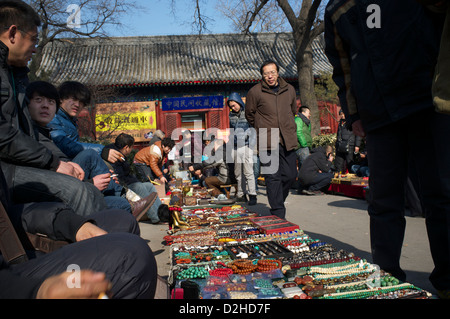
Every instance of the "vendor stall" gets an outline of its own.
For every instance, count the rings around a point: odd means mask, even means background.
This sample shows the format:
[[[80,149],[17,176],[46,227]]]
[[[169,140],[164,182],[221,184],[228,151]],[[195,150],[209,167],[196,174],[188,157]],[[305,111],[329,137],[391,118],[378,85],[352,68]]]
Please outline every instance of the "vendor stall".
[[[214,299],[430,299],[432,294],[409,283],[401,281],[351,252],[339,249],[328,243],[304,233],[300,226],[273,216],[258,216],[240,205],[221,205],[215,204],[187,206],[170,206],[177,222],[172,224],[168,234],[163,240],[170,246],[171,266],[169,277],[173,298]],[[197,191],[205,196],[205,189]],[[170,196],[181,196],[176,192]],[[178,197],[178,202],[184,201]]]
[[[348,174],[342,175],[337,173],[332,180],[328,190],[331,193],[350,197],[354,198],[358,198],[365,199],[367,195],[367,191],[369,186],[369,177],[359,177],[354,174]]]

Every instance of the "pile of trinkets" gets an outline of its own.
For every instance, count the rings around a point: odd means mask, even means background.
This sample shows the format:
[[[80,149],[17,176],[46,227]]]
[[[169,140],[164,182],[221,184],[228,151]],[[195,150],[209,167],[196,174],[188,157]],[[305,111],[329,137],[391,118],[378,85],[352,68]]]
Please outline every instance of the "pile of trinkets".
[[[202,207],[177,210],[181,221],[190,226],[172,230],[164,239],[171,250],[171,270],[169,276],[169,282],[174,289],[194,289],[198,298],[207,299],[387,299],[431,299],[431,294],[409,283],[402,282],[370,263],[344,250],[339,250],[330,244],[311,237],[303,232],[298,226],[289,229],[279,228],[280,232],[267,231],[267,225],[276,230],[276,225],[285,223],[285,221],[276,221],[274,216],[259,218],[244,208],[236,205],[220,207]]]

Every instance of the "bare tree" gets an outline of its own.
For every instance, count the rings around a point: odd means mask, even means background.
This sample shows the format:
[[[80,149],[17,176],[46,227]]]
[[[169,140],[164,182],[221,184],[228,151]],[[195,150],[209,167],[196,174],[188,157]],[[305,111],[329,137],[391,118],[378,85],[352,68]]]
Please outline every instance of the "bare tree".
[[[301,1],[277,0],[219,0],[218,9],[227,17],[231,20],[236,30],[247,33],[254,32],[277,31],[287,31],[286,23],[292,30],[293,34],[301,102],[303,105],[307,105],[311,108],[314,134],[320,133],[320,116],[314,89],[313,58],[312,45],[312,41],[325,30],[323,21],[320,17],[321,0],[305,0]],[[200,0],[193,0],[198,7]]]
[[[250,27],[248,24],[253,12],[257,9],[257,4],[255,0],[242,0],[238,1],[234,0],[218,0],[217,6],[217,10],[221,12],[226,18],[232,22],[234,31],[239,32],[247,31],[254,32],[272,32],[270,31],[286,32],[290,30],[290,28],[285,15],[275,1],[268,2],[264,7],[260,8],[258,15],[254,17],[254,20]]]
[[[319,8],[322,0],[303,0],[298,14],[296,14],[293,8],[288,0],[275,0],[284,13],[292,29],[293,33],[295,48],[297,69],[301,103],[310,107],[312,115],[313,127],[313,133],[316,134],[320,133],[320,116],[314,89],[313,59],[312,44],[313,40],[324,31],[324,25],[323,20],[319,18]],[[250,27],[257,17],[260,11],[273,0],[255,0],[255,10],[251,12],[250,17],[247,23],[247,29],[244,31],[248,32]]]
[[[30,78],[35,79],[42,60],[44,47],[50,43],[64,38],[83,37],[103,37],[107,36],[105,29],[108,26],[122,27],[119,18],[122,16],[141,9],[134,1],[122,0],[30,0],[26,1],[38,12],[42,23],[39,34],[39,42],[37,47],[37,51],[33,58],[30,68]]]

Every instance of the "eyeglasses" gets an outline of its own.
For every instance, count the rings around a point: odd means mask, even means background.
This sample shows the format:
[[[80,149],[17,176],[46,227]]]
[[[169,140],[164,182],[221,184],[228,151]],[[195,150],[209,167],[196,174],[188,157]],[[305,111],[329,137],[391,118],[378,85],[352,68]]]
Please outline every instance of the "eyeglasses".
[[[28,32],[22,30],[17,27],[16,27],[18,31],[29,36],[32,42],[36,44],[40,41],[39,40],[38,34],[34,35],[33,35]],[[8,27],[6,27],[3,29],[7,30],[10,28]]]
[[[22,30],[18,29],[20,32],[25,34],[29,36],[32,42],[36,44],[39,42],[39,38],[37,34],[35,35],[33,35],[29,33]]]
[[[271,76],[275,76],[277,73],[277,71],[269,71],[271,72],[267,72],[263,73],[263,77],[267,78],[267,77]]]

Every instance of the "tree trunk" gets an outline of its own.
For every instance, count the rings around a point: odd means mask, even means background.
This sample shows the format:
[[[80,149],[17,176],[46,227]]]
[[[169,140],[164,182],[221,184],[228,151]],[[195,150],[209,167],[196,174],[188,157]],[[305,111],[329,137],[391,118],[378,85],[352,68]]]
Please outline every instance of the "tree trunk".
[[[312,48],[310,43],[306,48],[303,55],[297,54],[297,59],[298,77],[300,96],[301,104],[310,108],[311,114],[312,136],[320,135],[320,117],[317,100],[315,94],[314,86],[313,61],[313,55]]]

